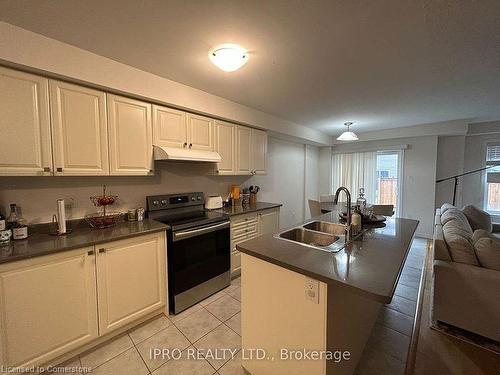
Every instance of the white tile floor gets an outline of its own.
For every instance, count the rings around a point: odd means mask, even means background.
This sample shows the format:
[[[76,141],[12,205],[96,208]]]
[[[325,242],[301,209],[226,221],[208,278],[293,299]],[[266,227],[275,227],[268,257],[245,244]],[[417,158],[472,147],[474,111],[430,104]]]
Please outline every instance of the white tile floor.
[[[241,325],[240,302],[241,297],[240,278],[232,281],[231,286],[183,312],[175,316],[159,316],[81,356],[65,363],[67,367],[84,366],[93,367],[92,374],[103,375],[136,375],[205,374],[234,375],[245,374],[241,366],[241,359],[239,355],[232,359],[203,358],[193,359],[188,353],[204,352],[208,349],[231,349],[239,354],[241,346]],[[415,239],[391,304],[385,306],[373,331],[357,370],[357,374],[402,374],[403,370],[415,312],[420,272],[427,247],[427,240]],[[172,349],[177,348],[181,350],[182,358],[175,360],[164,358],[150,359],[151,348]]]
[[[236,355],[234,359],[202,358],[193,359],[192,355],[188,357],[188,353],[206,352],[207,349],[230,348],[237,354],[241,348],[240,289],[240,279],[234,279],[231,286],[183,312],[175,316],[169,316],[161,315],[100,346],[61,365],[65,367],[92,367],[91,374],[102,375],[143,375],[152,374],[156,375],[185,374],[210,375],[214,374],[225,375],[233,375],[244,374],[241,364],[241,358]],[[164,358],[151,359],[150,352],[151,348],[172,349],[181,349],[181,359],[171,360]]]

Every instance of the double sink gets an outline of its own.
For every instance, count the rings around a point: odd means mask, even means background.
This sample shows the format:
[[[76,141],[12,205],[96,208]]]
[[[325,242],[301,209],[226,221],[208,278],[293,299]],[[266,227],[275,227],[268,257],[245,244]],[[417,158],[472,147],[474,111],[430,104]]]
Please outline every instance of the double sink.
[[[341,224],[333,223],[322,221],[313,221],[302,225],[279,233],[274,236],[278,239],[297,243],[304,246],[310,247],[329,252],[338,252],[345,246],[348,241],[349,226]]]

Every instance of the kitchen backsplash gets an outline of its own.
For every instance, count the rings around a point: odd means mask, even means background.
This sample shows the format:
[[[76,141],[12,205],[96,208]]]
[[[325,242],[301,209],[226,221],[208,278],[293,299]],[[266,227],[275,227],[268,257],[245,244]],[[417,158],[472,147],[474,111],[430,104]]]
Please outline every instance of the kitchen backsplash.
[[[107,192],[118,196],[117,202],[112,209],[123,212],[130,208],[145,207],[145,196],[150,195],[194,191],[201,191],[207,194],[226,195],[231,184],[244,184],[251,176],[212,176],[208,173],[213,169],[209,164],[188,162],[156,162],[155,176],[93,177],[0,177],[0,209],[4,216],[10,203],[16,203],[21,209],[22,216],[31,224],[37,223],[50,222],[56,210],[56,200],[61,198],[66,200],[67,214],[69,219],[80,218],[89,213],[97,211],[88,197],[102,193],[102,184],[107,185]]]

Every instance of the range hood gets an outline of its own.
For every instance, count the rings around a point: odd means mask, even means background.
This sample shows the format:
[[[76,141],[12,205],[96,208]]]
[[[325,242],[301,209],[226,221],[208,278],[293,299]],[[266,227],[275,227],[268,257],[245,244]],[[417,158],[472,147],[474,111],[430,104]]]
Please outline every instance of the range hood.
[[[169,160],[190,161],[207,162],[211,162],[216,163],[222,160],[221,156],[217,152],[209,151],[197,150],[185,148],[166,147],[154,145],[154,160]]]

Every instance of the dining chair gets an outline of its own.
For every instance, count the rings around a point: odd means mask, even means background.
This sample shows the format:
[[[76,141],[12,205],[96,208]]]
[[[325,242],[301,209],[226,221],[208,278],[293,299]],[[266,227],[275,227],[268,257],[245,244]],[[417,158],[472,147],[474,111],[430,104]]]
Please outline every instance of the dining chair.
[[[373,214],[387,216],[393,216],[394,214],[394,205],[372,205],[373,213]]]
[[[318,201],[309,199],[308,201],[311,217],[316,217],[321,215],[322,214],[320,202]]]

